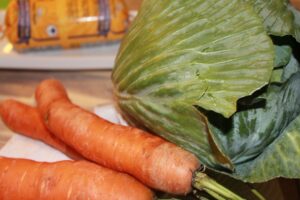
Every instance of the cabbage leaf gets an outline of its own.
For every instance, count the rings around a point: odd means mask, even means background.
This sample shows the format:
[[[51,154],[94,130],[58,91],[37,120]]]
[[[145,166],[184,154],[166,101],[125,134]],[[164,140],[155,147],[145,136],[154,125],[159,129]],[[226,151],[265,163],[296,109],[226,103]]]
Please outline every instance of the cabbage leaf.
[[[261,154],[251,162],[244,163],[243,165],[238,165],[236,169],[235,175],[237,178],[245,180],[249,182],[263,182],[277,177],[294,178],[300,178],[300,173],[299,169],[300,163],[300,136],[299,132],[300,128],[300,115],[294,120],[293,120],[278,138],[264,150],[265,151]]]
[[[273,120],[275,122],[274,126],[270,132],[265,132],[266,135],[271,135],[277,131],[278,136],[274,138],[272,142],[267,146],[263,150],[259,155],[250,161],[236,165],[236,169],[235,176],[243,180],[250,182],[263,182],[279,176],[289,178],[300,178],[300,171],[299,167],[300,163],[300,107],[300,72],[293,74],[286,84],[282,87],[277,99],[281,99],[281,103],[275,107],[271,108],[269,112],[279,111],[278,115],[274,115]],[[282,110],[286,110],[283,114]],[[290,121],[290,123],[286,122]]]
[[[255,11],[261,16],[266,29],[271,35],[280,36],[291,35],[295,37],[299,43],[300,41],[300,21],[299,23],[300,12],[295,9],[289,4],[289,0],[271,0],[265,1],[267,0],[245,0],[246,2],[250,2],[254,7]]]
[[[275,61],[274,68],[276,68],[280,67],[285,66],[290,62],[292,54],[292,50],[290,46],[286,45],[277,46],[276,44],[275,49]]]
[[[288,80],[293,74],[299,71],[300,71],[300,65],[297,59],[292,55],[290,60],[288,64],[286,65],[284,69],[281,77],[281,81],[284,82]]]
[[[283,67],[284,67],[290,62],[292,54],[292,50],[290,46],[286,45],[282,45],[278,46],[276,44],[275,49],[275,60],[274,67],[271,78],[270,82],[278,82],[278,83],[282,82],[283,71]]]
[[[297,173],[299,174],[293,178],[300,178],[300,171],[296,168],[281,168],[276,171],[268,169],[267,166],[258,166],[257,159],[260,159],[259,165],[270,162],[268,158],[272,159],[277,158],[277,162],[286,165],[285,161],[292,157],[288,156],[284,159],[278,154],[265,156],[266,151],[278,151],[282,150],[275,144],[278,142],[278,138],[282,138],[284,134],[288,133],[286,129],[300,114],[300,72],[293,74],[291,78],[281,86],[273,85],[269,87],[267,92],[262,95],[266,98],[266,105],[258,108],[247,109],[237,113],[230,119],[220,119],[219,117],[217,122],[214,118],[210,119],[210,128],[216,140],[222,146],[222,150],[229,156],[236,169],[235,175],[238,177],[248,181],[264,181],[279,176],[284,176],[286,171],[293,174]],[[295,159],[295,163],[300,163],[300,153],[297,157],[295,154],[293,158],[299,157],[299,159]],[[246,169],[252,166],[255,172],[250,172]],[[221,123],[227,123],[227,126],[220,126]],[[231,127],[224,131],[224,127],[228,127],[229,125]],[[288,139],[284,145],[289,146]],[[251,173],[261,175],[252,176]],[[300,148],[300,146],[295,145],[296,148]],[[293,144],[290,148],[294,148]]]
[[[266,34],[259,18],[253,10],[250,5],[237,0],[230,1],[206,0],[190,0],[164,1],[146,0],[142,8],[120,48],[113,73],[113,81],[119,94],[127,94],[146,97],[166,103],[171,101],[184,102],[192,106],[196,105],[220,113],[226,117],[230,117],[236,110],[236,102],[240,98],[251,94],[268,83],[272,72],[274,57],[274,47],[270,39]]]

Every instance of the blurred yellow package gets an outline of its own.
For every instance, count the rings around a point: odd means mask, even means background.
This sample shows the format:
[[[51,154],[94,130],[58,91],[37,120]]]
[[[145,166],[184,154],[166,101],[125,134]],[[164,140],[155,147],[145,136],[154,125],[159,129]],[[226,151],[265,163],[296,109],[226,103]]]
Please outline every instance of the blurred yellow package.
[[[20,50],[35,48],[50,47],[59,47],[68,48],[79,47],[85,45],[120,40],[124,35],[128,27],[129,22],[128,10],[123,0],[11,0],[6,12],[5,23],[5,35],[13,45],[15,49]]]

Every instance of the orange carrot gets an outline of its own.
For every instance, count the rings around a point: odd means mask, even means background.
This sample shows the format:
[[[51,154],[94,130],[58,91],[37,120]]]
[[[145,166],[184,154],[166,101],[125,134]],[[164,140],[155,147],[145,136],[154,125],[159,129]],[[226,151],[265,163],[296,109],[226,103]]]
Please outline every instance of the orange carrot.
[[[300,11],[300,0],[290,0],[290,2],[294,7]]]
[[[0,157],[0,200],[40,200],[38,199],[46,200],[104,200],[152,200],[154,197],[152,191],[129,175],[111,170],[86,161],[63,161],[52,163],[39,162],[23,159],[16,159]]]
[[[112,169],[127,173],[135,177],[150,187],[173,194],[187,194],[192,190],[192,186],[214,193],[221,193],[225,197],[229,197],[235,199],[241,199],[224,188],[211,180],[204,174],[196,171],[201,166],[197,158],[192,154],[175,145],[164,140],[163,139],[136,128],[114,124],[101,118],[96,115],[73,104],[67,97],[66,92],[62,84],[58,81],[53,79],[42,81],[36,90],[36,99],[41,113],[44,117],[45,122],[50,131],[85,157],[95,162]]]
[[[128,173],[136,177],[149,186],[165,191],[177,194],[185,194],[191,191],[191,182],[193,173],[200,165],[195,156],[164,140],[134,128],[113,124],[71,103],[66,96],[66,92],[60,82],[53,80],[46,80],[39,85],[36,91],[36,99],[40,110],[50,131],[67,144],[71,146],[85,157],[109,168]]]
[[[56,137],[50,133],[44,124],[40,114],[36,108],[27,105],[17,101],[8,99],[10,100],[5,100],[0,103],[0,114],[2,121],[6,124],[8,128],[15,132],[26,136],[35,139],[40,140],[49,145],[59,150],[67,155],[73,159],[83,159],[79,154]]]
[[[48,82],[51,83],[51,88],[49,91],[48,84],[41,84],[38,86],[39,88],[40,89],[36,90],[36,100],[38,100],[38,107],[39,111],[46,120],[47,118],[47,113],[49,109],[48,107],[50,106],[52,102],[63,99],[67,101],[70,101],[66,91],[65,90],[64,86],[58,81],[53,79],[48,79],[47,83]],[[50,97],[52,98],[47,98]]]

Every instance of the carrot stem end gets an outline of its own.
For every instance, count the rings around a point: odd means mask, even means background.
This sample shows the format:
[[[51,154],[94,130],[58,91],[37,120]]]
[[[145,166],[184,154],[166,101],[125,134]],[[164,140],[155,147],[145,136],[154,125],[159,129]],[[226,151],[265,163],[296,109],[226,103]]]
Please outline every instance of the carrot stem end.
[[[214,180],[205,174],[201,172],[197,172],[194,177],[193,184],[193,185],[196,189],[205,191],[206,192],[218,200],[230,199],[233,200],[244,200],[244,199],[231,191],[218,183]]]

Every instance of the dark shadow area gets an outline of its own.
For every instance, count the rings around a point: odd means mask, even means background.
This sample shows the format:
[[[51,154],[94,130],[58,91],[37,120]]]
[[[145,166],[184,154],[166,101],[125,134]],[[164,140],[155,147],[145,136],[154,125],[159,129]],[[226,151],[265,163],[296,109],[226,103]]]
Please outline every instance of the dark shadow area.
[[[274,44],[277,45],[289,45],[292,49],[293,54],[297,60],[300,60],[300,43],[299,43],[291,36],[286,36],[282,37],[276,36],[271,36],[271,40],[272,39]]]

